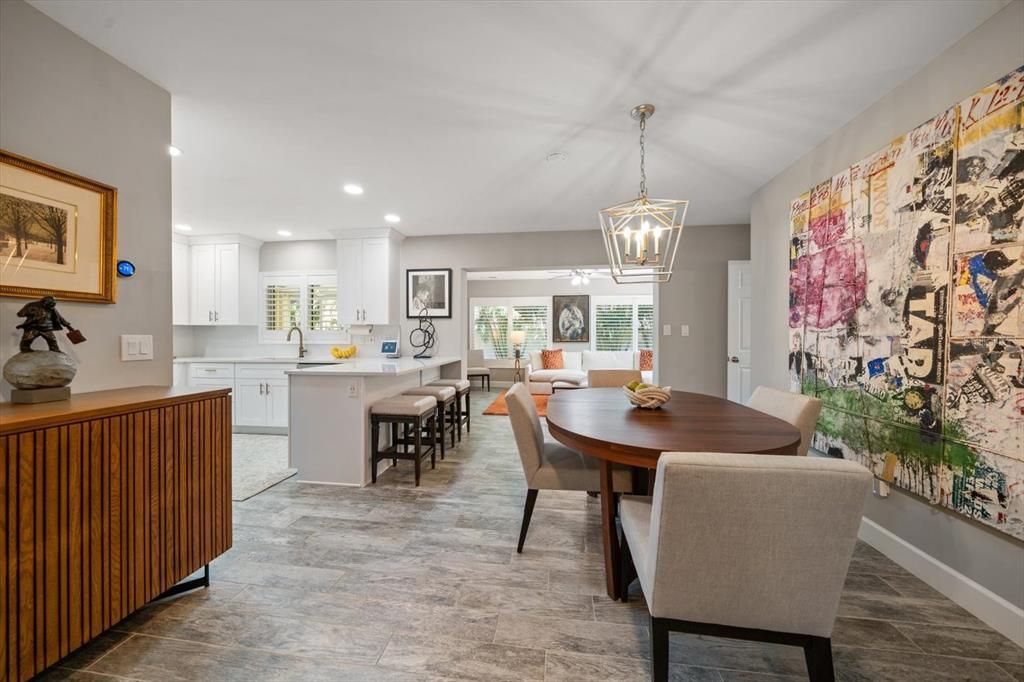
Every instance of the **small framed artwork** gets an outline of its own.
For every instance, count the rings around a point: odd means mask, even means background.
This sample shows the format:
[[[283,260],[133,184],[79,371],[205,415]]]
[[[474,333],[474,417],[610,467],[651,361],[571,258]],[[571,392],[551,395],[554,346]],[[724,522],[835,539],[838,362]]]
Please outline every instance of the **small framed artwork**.
[[[420,317],[424,315],[431,318],[452,318],[452,269],[407,269],[407,318],[411,319]]]
[[[49,294],[60,300],[102,303],[115,303],[116,221],[117,189],[0,149],[0,296],[34,299]]]
[[[589,295],[552,296],[552,341],[556,343],[590,343],[589,324],[590,324]]]

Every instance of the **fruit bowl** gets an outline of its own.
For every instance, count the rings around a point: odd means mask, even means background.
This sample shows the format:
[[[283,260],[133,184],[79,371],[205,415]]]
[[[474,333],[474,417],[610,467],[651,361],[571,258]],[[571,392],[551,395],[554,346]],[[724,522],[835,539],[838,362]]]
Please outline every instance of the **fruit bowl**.
[[[646,409],[655,409],[659,408],[671,399],[671,387],[667,386],[663,387],[640,384],[631,388],[630,385],[623,386],[623,390],[631,404],[635,407]]]

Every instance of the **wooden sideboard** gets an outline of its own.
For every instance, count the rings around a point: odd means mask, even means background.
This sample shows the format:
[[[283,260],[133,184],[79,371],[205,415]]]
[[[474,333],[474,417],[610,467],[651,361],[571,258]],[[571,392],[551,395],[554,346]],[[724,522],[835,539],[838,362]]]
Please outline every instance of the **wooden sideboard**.
[[[205,565],[231,547],[231,397],[228,389],[140,387],[74,395],[67,401],[29,405],[0,404],[0,533],[5,539],[0,554],[0,679],[23,680],[52,664]]]

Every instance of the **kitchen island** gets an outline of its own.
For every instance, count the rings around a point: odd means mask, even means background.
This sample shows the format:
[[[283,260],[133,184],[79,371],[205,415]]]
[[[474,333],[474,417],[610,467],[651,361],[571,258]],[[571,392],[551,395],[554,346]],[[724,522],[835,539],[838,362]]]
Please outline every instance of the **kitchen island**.
[[[361,358],[334,365],[314,366],[287,371],[289,386],[289,440],[290,466],[298,468],[297,479],[302,482],[357,486],[366,485],[370,479],[370,443],[369,408],[375,401],[399,394],[410,388],[427,384],[439,378],[462,378],[462,358],[451,356],[420,359],[406,358]]]

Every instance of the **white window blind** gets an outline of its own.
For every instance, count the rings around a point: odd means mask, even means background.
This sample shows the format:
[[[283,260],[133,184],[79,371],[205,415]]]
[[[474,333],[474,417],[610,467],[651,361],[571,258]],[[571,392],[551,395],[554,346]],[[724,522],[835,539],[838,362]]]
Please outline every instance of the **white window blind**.
[[[637,305],[637,341],[638,349],[654,349],[654,305],[650,303],[641,303]]]
[[[594,349],[598,351],[627,351],[633,349],[634,337],[634,305],[621,303],[604,304],[598,303],[595,307],[594,334]]]
[[[525,338],[522,350],[524,355],[529,352],[543,349],[548,346],[550,335],[549,330],[550,306],[542,304],[512,304],[512,331],[525,331]]]
[[[473,328],[474,348],[484,350],[484,357],[488,359],[497,359],[509,357],[508,348],[508,311],[505,305],[476,304],[472,306],[473,312]]]
[[[261,309],[260,343],[285,343],[290,328],[297,327],[303,331],[305,343],[331,343],[342,341],[341,329],[338,323],[337,298],[337,278],[335,272],[299,273],[260,273]]]

